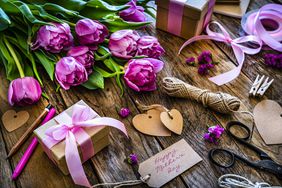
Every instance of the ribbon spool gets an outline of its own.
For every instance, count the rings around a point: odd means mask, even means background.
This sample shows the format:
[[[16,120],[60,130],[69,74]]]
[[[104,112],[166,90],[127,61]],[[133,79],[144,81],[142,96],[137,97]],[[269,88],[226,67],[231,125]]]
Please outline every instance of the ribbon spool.
[[[257,36],[260,40],[264,41],[262,42],[275,50],[282,52],[282,43],[281,45],[282,39],[282,5],[274,4],[269,4],[264,6],[257,10],[251,11],[244,15],[241,21],[241,23],[243,30],[248,34]]]

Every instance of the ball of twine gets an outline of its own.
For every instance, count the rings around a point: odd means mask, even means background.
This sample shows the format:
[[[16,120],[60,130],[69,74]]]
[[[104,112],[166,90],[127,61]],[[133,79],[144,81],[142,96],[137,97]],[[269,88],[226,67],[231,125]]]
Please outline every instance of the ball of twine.
[[[162,84],[164,89],[167,94],[171,96],[191,99],[195,100],[201,103],[206,107],[208,107],[218,112],[225,114],[230,114],[239,110],[241,101],[240,100],[240,99],[236,97],[226,93],[220,92],[215,93],[208,90],[204,90],[184,82],[183,81],[173,77],[165,77],[163,80]]]

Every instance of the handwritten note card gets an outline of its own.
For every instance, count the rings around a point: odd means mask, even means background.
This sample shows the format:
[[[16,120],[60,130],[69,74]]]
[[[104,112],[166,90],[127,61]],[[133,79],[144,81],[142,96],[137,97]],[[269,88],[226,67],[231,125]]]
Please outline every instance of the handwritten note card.
[[[150,187],[160,187],[182,173],[196,164],[203,159],[191,148],[191,146],[183,139],[176,143],[143,162],[139,165],[139,169],[138,171],[143,178],[150,173],[151,176],[147,183]]]

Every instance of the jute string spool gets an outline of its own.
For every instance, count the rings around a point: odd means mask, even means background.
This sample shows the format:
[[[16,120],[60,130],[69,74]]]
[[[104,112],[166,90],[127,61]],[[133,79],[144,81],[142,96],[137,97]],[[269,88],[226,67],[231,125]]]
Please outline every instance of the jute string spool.
[[[171,96],[176,97],[186,98],[190,99],[195,100],[201,103],[206,107],[208,107],[218,112],[225,114],[230,114],[239,110],[241,102],[239,98],[236,97],[226,93],[220,92],[215,93],[208,90],[201,89],[184,82],[174,77],[165,77],[162,82],[163,87],[166,93]]]

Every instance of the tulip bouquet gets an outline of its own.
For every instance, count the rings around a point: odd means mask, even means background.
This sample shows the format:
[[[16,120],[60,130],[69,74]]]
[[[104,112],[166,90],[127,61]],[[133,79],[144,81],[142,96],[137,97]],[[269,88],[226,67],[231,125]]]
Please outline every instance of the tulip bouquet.
[[[157,59],[165,52],[155,37],[147,36],[139,36],[135,29],[144,27],[148,24],[145,12],[149,14],[150,6],[146,5],[150,0],[132,1],[88,0],[49,1],[45,0],[0,0],[0,49],[0,58],[5,67],[7,79],[11,81],[8,93],[9,104],[23,106],[33,104],[39,100],[42,94],[41,88],[43,84],[38,68],[43,67],[52,81],[55,77],[59,87],[67,90],[73,86],[81,85],[89,89],[104,88],[104,78],[115,77],[118,85],[122,90],[122,75],[127,86],[136,91],[151,91],[156,89],[156,73],[162,69],[164,63]]]

